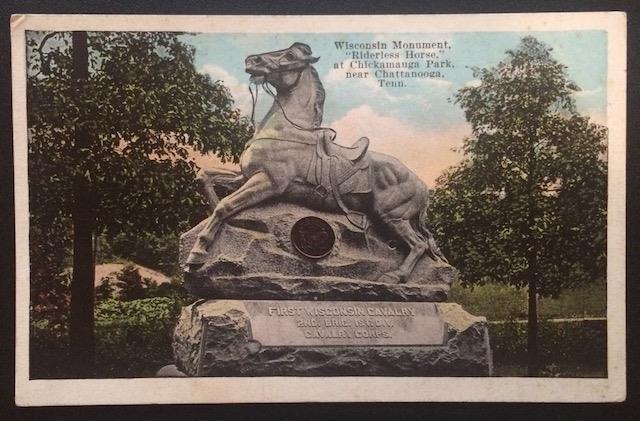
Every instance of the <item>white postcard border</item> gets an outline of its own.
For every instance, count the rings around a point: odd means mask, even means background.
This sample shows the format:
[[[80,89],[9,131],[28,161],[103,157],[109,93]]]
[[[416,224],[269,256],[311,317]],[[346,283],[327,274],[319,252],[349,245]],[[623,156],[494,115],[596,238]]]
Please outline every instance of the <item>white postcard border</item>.
[[[585,13],[530,13],[524,14],[321,16],[157,16],[115,15],[16,15],[12,17],[12,59],[16,229],[16,404],[23,406],[188,403],[409,401],[593,402],[622,401],[626,395],[625,262],[626,160],[626,15],[621,12],[589,12]],[[296,32],[409,32],[532,31],[606,30],[608,34],[608,86],[607,124],[609,128],[608,265],[607,297],[608,379],[388,377],[257,377],[29,380],[29,280],[27,147],[25,30],[155,31],[287,33]]]

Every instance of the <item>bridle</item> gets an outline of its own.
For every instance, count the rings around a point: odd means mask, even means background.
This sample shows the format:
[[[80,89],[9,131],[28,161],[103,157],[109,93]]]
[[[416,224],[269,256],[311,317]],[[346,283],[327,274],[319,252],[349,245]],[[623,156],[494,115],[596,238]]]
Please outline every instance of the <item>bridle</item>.
[[[334,138],[336,135],[336,131],[329,127],[304,127],[293,121],[288,117],[282,105],[275,94],[272,89],[273,85],[271,84],[266,79],[261,83],[259,83],[254,80],[250,80],[249,86],[249,90],[252,99],[251,122],[254,127],[257,131],[254,118],[255,114],[255,108],[258,100],[259,84],[269,96],[271,96],[280,109],[286,121],[295,128],[302,131],[313,132],[323,130],[327,130],[332,132]],[[292,65],[289,64],[272,71],[276,73],[293,70],[302,69],[308,66],[309,62],[305,62]],[[302,70],[298,74],[294,85],[298,84],[302,75]],[[255,85],[255,95],[251,85]]]

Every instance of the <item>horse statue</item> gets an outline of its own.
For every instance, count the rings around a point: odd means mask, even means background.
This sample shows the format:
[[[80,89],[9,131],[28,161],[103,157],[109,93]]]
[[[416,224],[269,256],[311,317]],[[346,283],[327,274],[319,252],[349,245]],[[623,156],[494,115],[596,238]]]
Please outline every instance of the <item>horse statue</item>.
[[[186,262],[188,271],[193,272],[203,265],[221,224],[228,218],[243,210],[271,199],[301,204],[308,207],[344,213],[355,226],[366,231],[369,219],[405,243],[409,251],[399,267],[382,275],[377,281],[387,283],[404,283],[422,256],[428,255],[435,260],[446,261],[426,226],[428,199],[428,188],[415,174],[394,157],[368,150],[368,138],[362,138],[351,147],[344,147],[334,143],[335,133],[332,129],[321,127],[325,92],[317,72],[311,64],[318,61],[307,44],[295,43],[287,49],[248,56],[245,63],[251,84],[260,87],[273,97],[273,104],[256,129],[240,158],[241,173],[225,170],[204,171],[200,176],[206,194],[212,205],[212,212],[189,254]],[[233,187],[233,192],[219,201],[212,187],[211,179]],[[257,102],[257,90],[253,105]]]

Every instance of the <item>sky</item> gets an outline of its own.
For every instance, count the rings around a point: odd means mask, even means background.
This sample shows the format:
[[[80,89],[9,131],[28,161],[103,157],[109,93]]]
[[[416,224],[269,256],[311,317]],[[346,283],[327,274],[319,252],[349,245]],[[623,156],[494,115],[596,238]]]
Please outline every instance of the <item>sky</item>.
[[[559,32],[493,32],[378,34],[367,33],[231,34],[205,34],[185,35],[184,40],[196,48],[195,64],[198,71],[209,74],[213,80],[221,80],[229,89],[238,107],[246,116],[251,114],[251,99],[248,88],[248,76],[244,71],[244,59],[249,55],[287,48],[295,42],[303,42],[311,47],[313,55],[321,59],[314,64],[326,91],[323,125],[336,129],[338,143],[349,145],[362,136],[368,136],[371,142],[370,149],[396,156],[425,181],[429,187],[433,187],[436,179],[444,170],[460,161],[462,157],[455,149],[461,147],[464,137],[470,135],[470,128],[460,107],[451,100],[457,90],[475,82],[471,67],[492,67],[505,58],[505,51],[517,47],[522,36],[531,35],[553,48],[552,56],[567,67],[568,77],[582,89],[574,95],[579,113],[590,116],[595,122],[606,124],[607,37],[605,31],[563,31]],[[336,41],[363,42],[383,41],[390,45],[392,40],[411,42],[424,42],[447,41],[451,48],[444,51],[441,58],[450,60],[454,67],[441,70],[444,77],[437,79],[405,79],[406,87],[380,87],[378,81],[371,75],[365,79],[345,78],[345,70],[334,68],[335,63],[347,62],[351,59],[334,46]],[[256,110],[256,121],[260,120],[273,101],[262,92]],[[200,166],[221,166],[216,157],[202,157],[196,160]]]

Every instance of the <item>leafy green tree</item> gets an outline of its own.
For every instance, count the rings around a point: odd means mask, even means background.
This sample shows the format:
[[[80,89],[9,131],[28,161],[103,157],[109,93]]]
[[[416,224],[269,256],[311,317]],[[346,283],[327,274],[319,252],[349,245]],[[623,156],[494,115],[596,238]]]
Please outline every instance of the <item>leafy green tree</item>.
[[[148,232],[144,233],[133,233],[122,232],[115,236],[107,239],[110,249],[111,256],[123,259],[131,260],[141,265],[161,272],[169,276],[179,277],[181,275],[178,261],[179,247],[179,236],[180,232],[185,231],[188,227],[182,227],[182,229],[177,229],[173,232],[161,235]]]
[[[196,167],[190,156],[191,151],[216,154],[224,160],[237,160],[251,132],[250,124],[235,107],[228,91],[221,83],[197,72],[194,66],[194,49],[184,42],[185,35],[173,33],[92,32],[56,33],[28,32],[27,37],[27,104],[29,135],[29,164],[32,267],[32,284],[36,291],[59,273],[60,261],[69,258],[69,245],[72,241],[74,274],[71,284],[71,343],[85,344],[88,358],[92,353],[93,333],[93,236],[105,232],[115,235],[121,231],[170,233],[185,221],[195,222],[206,214],[206,206],[196,192],[194,176]]]
[[[115,292],[115,287],[113,278],[106,276],[101,279],[99,285],[95,289],[95,294],[96,302],[99,302],[114,298]]]
[[[157,285],[152,285],[150,280],[141,276],[137,267],[132,264],[127,264],[121,271],[117,273],[114,284],[118,289],[118,298],[122,301],[128,301],[148,298],[148,291],[150,288],[157,288]]]
[[[551,57],[551,48],[532,37],[524,37],[517,49],[507,51],[505,59],[493,68],[473,70],[480,84],[462,88],[455,96],[472,128],[472,135],[464,141],[462,162],[444,173],[438,180],[432,209],[438,241],[448,257],[461,271],[463,284],[469,285],[496,282],[528,289],[528,375],[537,374],[537,296],[555,296],[564,289],[605,277],[606,264],[606,214],[607,184],[606,163],[603,158],[606,148],[607,130],[577,113],[572,95],[579,88],[567,78],[566,67]]]

